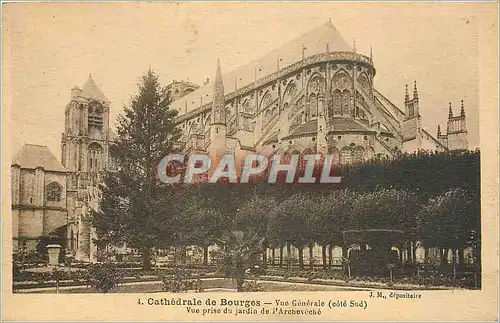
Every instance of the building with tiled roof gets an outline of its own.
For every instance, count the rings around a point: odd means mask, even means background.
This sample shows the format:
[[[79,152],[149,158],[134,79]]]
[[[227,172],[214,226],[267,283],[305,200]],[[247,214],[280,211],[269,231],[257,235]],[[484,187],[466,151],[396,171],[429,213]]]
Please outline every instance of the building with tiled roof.
[[[351,48],[330,21],[243,66],[227,73],[221,73],[222,68],[218,62],[216,77],[210,82],[174,101],[171,106],[179,112],[177,121],[184,134],[182,138],[186,152],[209,153],[224,147],[226,152],[242,157],[249,153],[277,154],[313,152],[333,155],[333,163],[359,163],[375,157],[391,158],[400,153],[427,150],[467,149],[467,134],[464,113],[457,117],[450,114],[447,133],[442,135],[439,130],[437,139],[422,127],[419,96],[417,83],[413,83],[413,96],[406,90],[404,107],[399,107],[374,88],[376,69],[372,53],[366,55],[356,52],[355,42]]]
[[[15,253],[19,250],[36,250],[38,242],[49,243],[62,243],[66,241],[67,216],[67,177],[68,171],[57,159],[46,146],[25,144],[18,153],[14,156],[11,167],[12,222],[13,247]],[[62,227],[63,237],[60,236]]]

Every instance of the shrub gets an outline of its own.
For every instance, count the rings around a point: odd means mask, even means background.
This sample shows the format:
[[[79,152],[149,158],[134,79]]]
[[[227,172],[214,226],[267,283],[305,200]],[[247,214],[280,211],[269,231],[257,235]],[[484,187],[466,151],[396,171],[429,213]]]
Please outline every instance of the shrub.
[[[162,271],[159,276],[163,283],[164,284],[163,289],[165,291],[175,293],[184,292],[193,287],[193,282],[187,280],[191,277],[191,273],[184,268],[175,268],[168,270]]]
[[[246,292],[259,292],[264,290],[263,287],[254,280],[250,280],[252,281],[248,281],[244,282],[243,287],[243,291]]]
[[[101,292],[106,293],[118,286],[120,282],[123,277],[123,273],[115,268],[112,264],[105,263],[103,264],[94,264],[90,265],[87,269],[88,279],[88,284],[97,290]]]

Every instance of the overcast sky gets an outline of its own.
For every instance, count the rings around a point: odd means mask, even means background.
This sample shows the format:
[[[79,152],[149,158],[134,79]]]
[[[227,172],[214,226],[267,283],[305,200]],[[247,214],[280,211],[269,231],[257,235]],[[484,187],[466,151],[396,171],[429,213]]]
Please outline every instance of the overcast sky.
[[[375,87],[403,110],[404,86],[417,80],[420,93],[420,110],[424,128],[435,135],[438,123],[445,130],[448,113],[448,102],[452,102],[454,113],[459,113],[460,99],[465,103],[470,149],[479,146],[478,104],[477,17],[473,7],[457,3],[435,5],[431,4],[309,3],[296,4],[286,3],[230,3],[218,5],[204,3],[174,4],[160,3],[150,4],[113,3],[97,4],[46,4],[4,4],[5,57],[10,79],[4,80],[9,86],[8,97],[4,97],[4,105],[10,108],[12,148],[14,154],[25,143],[46,144],[59,159],[61,134],[64,130],[64,108],[70,98],[70,90],[74,85],[82,86],[90,73],[97,84],[112,103],[111,121],[114,127],[114,121],[137,88],[138,79],[151,67],[160,74],[161,83],[166,84],[174,80],[187,80],[200,84],[208,77],[213,78],[218,56],[224,71],[230,71],[330,20],[350,44],[355,36],[357,51],[368,55],[372,45],[376,70]]]

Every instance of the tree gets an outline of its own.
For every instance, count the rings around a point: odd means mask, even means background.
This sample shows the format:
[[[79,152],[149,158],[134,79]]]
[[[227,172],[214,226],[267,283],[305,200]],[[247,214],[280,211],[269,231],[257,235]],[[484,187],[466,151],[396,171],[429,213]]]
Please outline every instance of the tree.
[[[332,265],[332,248],[335,246],[342,246],[342,257],[347,257],[347,253],[348,247],[344,244],[343,237],[343,232],[347,227],[349,216],[351,216],[351,206],[355,194],[348,190],[334,190],[328,195],[321,197],[320,201],[318,201],[319,209],[318,219],[316,223],[316,231],[317,240],[322,246],[322,250],[323,264],[324,268]],[[329,246],[328,251],[328,260],[327,262],[326,247]]]
[[[157,179],[157,166],[161,159],[176,149],[181,133],[173,121],[178,112],[169,108],[171,100],[169,95],[165,88],[160,85],[158,76],[150,69],[138,85],[139,93],[132,97],[130,104],[124,108],[124,112],[119,116],[117,129],[118,137],[110,148],[111,156],[118,169],[116,172],[108,174],[106,188],[103,192],[104,205],[101,212],[94,223],[100,233],[104,232],[111,227],[114,231],[111,236],[120,237],[131,246],[141,249],[143,258],[143,269],[150,269],[150,248],[163,244],[168,244],[171,228],[168,224],[170,206],[169,189]]]
[[[231,231],[222,236],[218,241],[218,243],[222,248],[218,255],[217,259],[220,269],[226,278],[231,278],[236,280],[238,292],[243,292],[243,288],[245,271],[259,264],[259,260],[262,250],[262,243],[265,238],[261,238],[256,234],[251,234],[247,232],[239,231]]]
[[[309,244],[314,239],[313,232],[313,227],[311,223],[308,219],[310,215],[311,211],[314,207],[314,203],[310,196],[303,193],[293,195],[281,202],[277,210],[277,221],[281,226],[280,234],[283,240],[286,241],[288,250],[288,257],[290,257],[290,245],[294,245],[298,249],[299,257],[299,268],[303,269],[304,265],[303,256],[304,247]]]
[[[428,203],[424,205],[420,213],[422,218],[422,226],[420,234],[422,238],[425,247],[438,247],[440,251],[441,261],[442,265],[446,262],[446,258],[449,249],[453,250],[453,255],[459,253],[458,263],[463,263],[463,249],[471,244],[471,238],[480,231],[480,214],[479,205],[474,201],[466,190],[460,189],[452,189],[444,194],[430,199]],[[454,264],[457,262],[454,258]]]
[[[264,266],[267,266],[267,250],[270,245],[274,246],[277,244],[276,241],[270,232],[271,218],[273,211],[277,204],[276,200],[272,197],[268,196],[260,196],[253,194],[251,198],[242,204],[237,213],[234,221],[235,229],[242,231],[247,231],[251,234],[257,234],[259,237],[264,238],[263,243],[263,252],[262,257]]]

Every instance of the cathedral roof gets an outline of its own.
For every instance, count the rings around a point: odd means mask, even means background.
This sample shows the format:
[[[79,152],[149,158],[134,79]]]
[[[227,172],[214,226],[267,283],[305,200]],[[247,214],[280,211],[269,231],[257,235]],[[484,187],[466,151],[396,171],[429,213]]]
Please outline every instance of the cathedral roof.
[[[92,78],[92,77],[89,73],[89,77],[82,89],[82,94],[80,95],[86,98],[95,99],[100,101],[109,102],[109,101],[99,88],[97,86]]]
[[[301,60],[303,54],[306,57],[326,52],[328,43],[328,50],[331,52],[353,51],[352,47],[345,41],[333,24],[329,21],[306,33],[271,51],[259,58],[230,72],[226,73],[222,76],[226,95],[234,91],[236,87],[240,88],[254,81],[272,73],[276,72],[278,65],[282,68]],[[172,103],[172,108],[176,109],[181,115],[200,107],[200,100],[205,104],[212,101],[214,85],[212,81]],[[223,70],[225,62],[221,62]]]
[[[334,132],[368,132],[372,131],[365,125],[361,122],[352,118],[334,118],[328,121],[327,130]],[[301,124],[291,128],[290,134],[283,139],[313,134],[317,133],[317,120],[311,120],[311,121]]]
[[[13,160],[12,165],[18,165],[22,168],[29,169],[35,169],[39,167],[43,167],[46,171],[67,172],[67,170],[57,159],[48,148],[47,146],[36,145],[32,144],[25,144],[21,149],[15,156]]]

